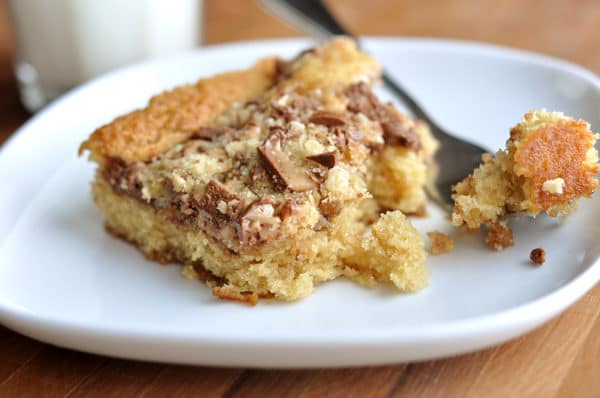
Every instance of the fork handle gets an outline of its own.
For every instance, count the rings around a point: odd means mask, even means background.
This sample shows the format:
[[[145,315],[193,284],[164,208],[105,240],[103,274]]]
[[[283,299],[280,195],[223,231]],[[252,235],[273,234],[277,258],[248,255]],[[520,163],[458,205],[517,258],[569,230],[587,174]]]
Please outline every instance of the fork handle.
[[[308,33],[320,41],[324,40],[333,35],[346,35],[354,38],[336,19],[327,8],[321,0],[259,0],[267,9],[294,26],[300,30]]]

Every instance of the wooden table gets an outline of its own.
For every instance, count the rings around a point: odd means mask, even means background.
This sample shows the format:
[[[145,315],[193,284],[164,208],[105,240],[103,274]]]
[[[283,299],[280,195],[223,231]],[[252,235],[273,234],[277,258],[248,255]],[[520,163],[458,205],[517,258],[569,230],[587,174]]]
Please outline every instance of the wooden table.
[[[128,397],[225,396],[229,397],[296,396],[310,397],[331,396],[382,397],[386,396],[437,397],[600,397],[600,284],[569,310],[543,327],[521,338],[503,345],[472,354],[430,362],[366,368],[288,371],[171,366],[113,359],[71,351],[36,342],[0,327],[0,397]],[[399,1],[363,0],[329,2],[336,13],[355,33],[375,35],[436,36],[484,41],[534,50],[569,59],[600,73],[600,4],[597,0],[555,0],[549,1],[505,0],[409,0]],[[233,40],[295,35],[299,34],[267,15],[250,0],[207,0],[205,4],[205,43],[215,43]],[[29,117],[19,104],[11,67],[12,47],[4,1],[0,3],[0,142],[5,139]]]

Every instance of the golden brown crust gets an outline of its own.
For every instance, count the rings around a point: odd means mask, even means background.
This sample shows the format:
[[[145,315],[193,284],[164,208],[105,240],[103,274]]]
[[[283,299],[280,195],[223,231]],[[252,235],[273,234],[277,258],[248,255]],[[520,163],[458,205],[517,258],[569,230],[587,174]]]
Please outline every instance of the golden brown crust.
[[[357,50],[355,41],[342,37],[333,39],[312,51],[305,54],[297,69],[292,65],[291,77],[285,84],[297,86],[307,90],[318,88],[342,89],[356,83],[363,82],[370,83],[379,78],[381,73],[381,68],[374,58],[364,52]]]
[[[190,137],[196,130],[209,124],[235,101],[243,103],[261,94],[274,85],[279,77],[281,60],[274,58],[265,58],[247,70],[225,73],[201,80],[194,84],[181,86],[153,97],[146,108],[129,113],[96,130],[89,139],[82,143],[79,149],[79,155],[88,149],[91,153],[91,160],[101,163],[108,157],[120,158],[127,163],[138,161],[146,161]],[[354,82],[371,82],[379,77],[380,67],[372,57],[357,50],[355,43],[345,38],[337,38],[305,55],[297,65],[290,65],[291,71],[287,84],[305,89],[325,87],[335,90]]]
[[[79,147],[79,154],[89,149],[93,160],[100,162],[109,157],[121,158],[126,162],[145,161],[164,152],[176,144],[190,137],[197,129],[210,123],[235,101],[245,102],[260,94],[273,85],[276,77],[276,58],[267,58],[260,61],[250,68],[245,70],[220,74],[213,77],[201,80],[194,84],[181,86],[153,97],[146,108],[129,113],[98,129]]]
[[[214,296],[224,300],[243,302],[248,304],[254,307],[258,302],[259,296],[255,293],[247,292],[249,293],[243,293],[225,286],[226,287],[215,287],[212,289],[212,293]]]
[[[515,127],[511,133],[511,140],[518,140],[519,144],[514,153],[515,169],[516,173],[527,178],[529,182],[529,196],[534,211],[546,211],[558,205],[564,205],[583,196],[587,196],[597,188],[598,182],[595,176],[600,170],[600,166],[596,163],[587,162],[586,159],[589,149],[593,148],[595,140],[587,122],[580,120],[567,119],[559,120],[554,123],[541,126],[525,135]],[[560,195],[542,190],[544,182],[561,176],[564,183],[564,191]]]

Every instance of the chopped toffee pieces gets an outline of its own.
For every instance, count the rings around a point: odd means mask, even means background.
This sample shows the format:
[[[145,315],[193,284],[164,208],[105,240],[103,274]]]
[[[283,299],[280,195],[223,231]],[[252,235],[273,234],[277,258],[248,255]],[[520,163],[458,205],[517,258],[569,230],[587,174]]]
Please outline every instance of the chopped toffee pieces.
[[[336,152],[332,151],[333,152],[329,152],[308,156],[307,155],[307,159],[314,161],[324,166],[329,169],[334,167],[336,164]]]
[[[252,246],[270,239],[274,239],[278,233],[279,227],[281,220],[275,213],[275,208],[276,202],[272,199],[268,197],[264,197],[257,200],[246,209],[240,220],[240,242],[242,246]]]
[[[545,261],[545,250],[542,248],[536,248],[531,251],[530,255],[530,259],[534,264],[538,265],[542,265]]]
[[[324,125],[328,127],[342,126],[347,124],[348,122],[344,115],[339,113],[327,111],[318,111],[313,113],[309,120],[312,123]]]
[[[371,119],[379,121],[383,131],[386,144],[403,146],[415,150],[419,150],[421,146],[420,140],[414,129],[414,123],[408,119],[400,117],[398,113],[389,105],[382,104],[365,83],[359,83],[351,86],[346,93],[348,100],[347,109],[356,113],[362,113]]]
[[[224,226],[235,218],[239,212],[241,205],[239,198],[235,193],[231,192],[221,183],[215,180],[211,180],[206,186],[204,194],[198,204],[199,207],[202,211],[207,219],[211,220],[215,227],[220,228]]]
[[[121,158],[112,157],[107,159],[106,165],[103,170],[103,175],[106,180],[113,188],[116,192],[138,198],[141,196],[139,186],[137,182],[137,175],[139,171],[143,166],[143,163],[139,162],[127,165]]]
[[[265,141],[263,145],[257,148],[258,152],[262,159],[266,170],[270,175],[274,183],[281,189],[288,189],[294,192],[301,192],[310,190],[316,188],[317,184],[308,174],[307,170],[301,167],[296,166],[292,162],[281,148],[281,141],[277,136],[272,136]]]
[[[402,120],[399,116],[392,111],[388,111],[385,116],[381,121],[381,125],[383,130],[385,143],[389,145],[398,145],[416,150],[420,149],[420,142],[418,137],[414,130],[413,126],[406,121]]]

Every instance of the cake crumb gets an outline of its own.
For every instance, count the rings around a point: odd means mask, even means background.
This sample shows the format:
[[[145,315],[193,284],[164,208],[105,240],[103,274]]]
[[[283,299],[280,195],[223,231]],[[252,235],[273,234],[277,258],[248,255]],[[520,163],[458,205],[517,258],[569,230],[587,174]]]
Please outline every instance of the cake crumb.
[[[426,233],[431,241],[431,255],[439,255],[448,252],[452,251],[454,248],[454,242],[452,238],[446,234],[438,231],[431,231]]]
[[[497,223],[489,226],[488,233],[485,239],[485,241],[489,248],[496,250],[501,250],[505,248],[513,246],[513,234],[511,229],[502,223]]]
[[[545,261],[545,252],[543,248],[536,248],[531,251],[530,256],[530,260],[537,265],[542,265]]]

